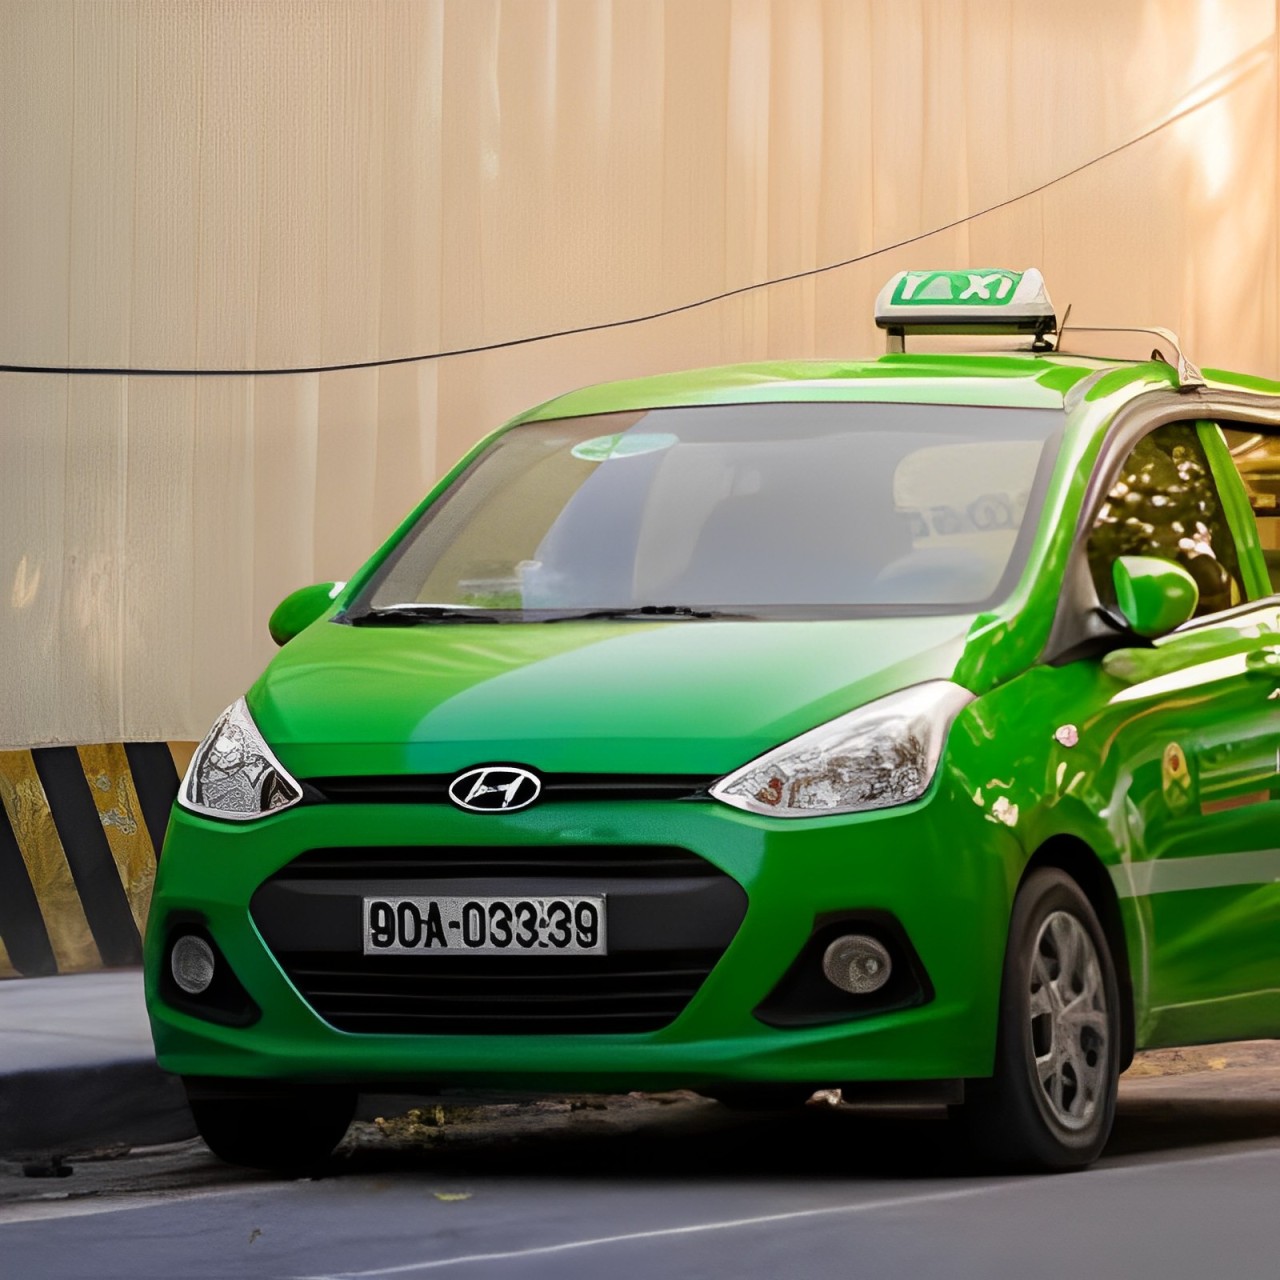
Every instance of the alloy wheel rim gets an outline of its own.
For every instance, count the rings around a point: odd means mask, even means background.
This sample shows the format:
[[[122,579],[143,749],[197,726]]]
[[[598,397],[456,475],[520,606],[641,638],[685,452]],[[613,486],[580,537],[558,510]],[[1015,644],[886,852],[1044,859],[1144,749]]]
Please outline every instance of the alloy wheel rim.
[[[1089,932],[1078,918],[1064,911],[1054,911],[1044,920],[1035,939],[1029,981],[1029,1030],[1031,1063],[1042,1101],[1052,1118],[1065,1129],[1078,1131],[1089,1127],[1104,1101],[1109,1057],[1109,1031],[1106,993],[1099,956]]]

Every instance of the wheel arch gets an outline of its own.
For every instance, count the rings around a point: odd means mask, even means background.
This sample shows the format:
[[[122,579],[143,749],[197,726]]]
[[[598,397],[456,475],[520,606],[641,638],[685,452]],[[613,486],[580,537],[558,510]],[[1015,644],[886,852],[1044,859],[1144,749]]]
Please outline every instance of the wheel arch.
[[[1134,996],[1127,941],[1117,895],[1110,876],[1095,852],[1085,841],[1069,835],[1056,835],[1044,841],[1028,861],[1019,880],[1018,889],[1033,872],[1043,867],[1054,868],[1071,877],[1088,899],[1099,919],[1112,952],[1121,999],[1121,1021],[1120,1070],[1125,1070],[1132,1062],[1136,1047],[1136,1020]]]

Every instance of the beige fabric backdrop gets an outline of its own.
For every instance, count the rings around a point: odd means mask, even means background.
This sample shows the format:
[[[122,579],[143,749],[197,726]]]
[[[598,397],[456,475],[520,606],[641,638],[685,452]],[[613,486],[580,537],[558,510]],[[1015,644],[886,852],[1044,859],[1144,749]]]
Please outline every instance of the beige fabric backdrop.
[[[463,448],[520,408],[582,383],[728,360],[877,352],[870,305],[881,282],[903,265],[1042,265],[1056,300],[1080,323],[1163,323],[1179,330],[1198,361],[1280,374],[1277,322],[1277,0],[1082,0],[1059,6],[984,0],[0,0],[0,365],[90,373],[0,371],[0,746],[200,736],[213,714],[248,684],[272,652],[264,620],[279,596],[308,581],[348,575]],[[747,287],[749,291],[661,318],[494,350],[369,369],[249,377],[251,371],[343,365],[464,350],[647,316]],[[766,288],[767,281],[860,258],[850,265]]]

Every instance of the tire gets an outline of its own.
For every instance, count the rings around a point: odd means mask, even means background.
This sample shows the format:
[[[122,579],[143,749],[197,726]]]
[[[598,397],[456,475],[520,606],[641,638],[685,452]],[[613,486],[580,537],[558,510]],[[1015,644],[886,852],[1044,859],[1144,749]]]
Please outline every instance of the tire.
[[[293,1085],[286,1091],[265,1083],[255,1088],[251,1081],[238,1086],[228,1082],[213,1089],[188,1085],[188,1099],[199,1135],[217,1157],[227,1163],[280,1171],[291,1171],[313,1167],[329,1156],[345,1133],[355,1111],[356,1093],[343,1087]]]
[[[1114,1119],[1121,1047],[1120,995],[1111,951],[1093,908],[1075,881],[1058,869],[1046,868],[1032,872],[1015,898],[1003,972],[993,1078],[970,1082],[966,1104],[957,1110],[971,1147],[981,1156],[1001,1166],[1042,1171],[1066,1171],[1084,1168],[1099,1156],[1109,1137]]]

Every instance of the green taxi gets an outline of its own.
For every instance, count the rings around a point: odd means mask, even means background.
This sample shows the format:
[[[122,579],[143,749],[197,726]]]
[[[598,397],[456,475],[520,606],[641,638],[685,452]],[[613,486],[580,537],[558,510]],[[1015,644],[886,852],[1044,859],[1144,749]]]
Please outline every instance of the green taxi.
[[[146,987],[159,1064],[183,1077],[201,1135],[229,1161],[285,1167],[324,1156],[344,1134],[360,1091],[430,1095],[690,1088],[734,1105],[783,1105],[820,1089],[945,1106],[979,1152],[1006,1165],[1064,1170],[1094,1161],[1112,1129],[1118,1076],[1138,1048],[1280,1035],[1280,384],[1190,365],[1164,330],[1146,337],[1139,361],[1098,356],[1100,337],[1060,329],[1038,271],[900,272],[876,302],[890,350],[877,360],[737,365],[590,387],[541,404],[486,439],[453,469],[350,581],[295,592],[270,620],[281,653],[198,746],[172,813],[147,930]],[[969,351],[924,352],[919,335],[962,334]]]

